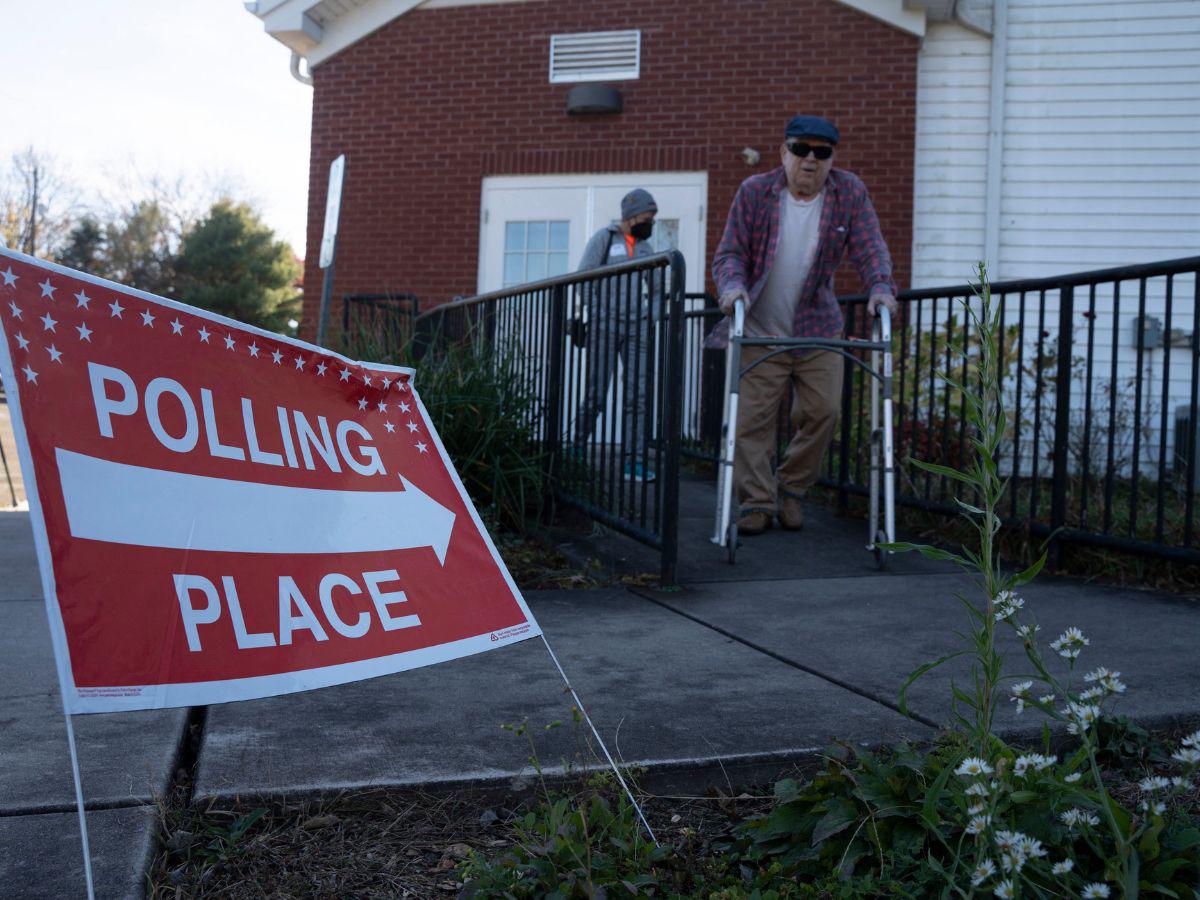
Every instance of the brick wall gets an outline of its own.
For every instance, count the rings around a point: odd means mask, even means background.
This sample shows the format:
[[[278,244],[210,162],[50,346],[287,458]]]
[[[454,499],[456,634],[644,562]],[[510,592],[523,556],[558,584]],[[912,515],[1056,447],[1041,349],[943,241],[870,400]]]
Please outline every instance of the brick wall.
[[[473,293],[476,288],[481,180],[486,175],[642,171],[708,170],[707,272],[735,190],[743,178],[777,165],[782,126],[797,111],[825,115],[838,123],[842,136],[838,165],[861,174],[873,195],[902,287],[907,285],[911,253],[917,39],[830,0],[542,0],[531,2],[418,10],[401,17],[315,69],[303,335],[312,337],[323,276],[317,265],[329,163],[339,152],[348,155],[334,297],[350,292],[413,291],[427,304]],[[549,34],[641,28],[641,78],[619,83],[626,111],[616,116],[567,116],[565,99],[570,86],[547,82]],[[739,155],[745,145],[763,151],[763,164],[748,168]],[[840,274],[839,288],[857,291],[856,278]]]

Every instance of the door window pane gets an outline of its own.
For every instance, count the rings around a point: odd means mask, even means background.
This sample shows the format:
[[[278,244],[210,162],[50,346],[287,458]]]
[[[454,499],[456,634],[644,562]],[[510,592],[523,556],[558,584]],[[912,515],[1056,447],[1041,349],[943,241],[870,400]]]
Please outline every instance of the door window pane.
[[[543,221],[531,221],[527,223],[527,250],[545,250],[547,238],[547,222]]]
[[[505,232],[505,248],[506,252],[523,250],[525,246],[525,222],[507,222]]]
[[[504,288],[556,275],[565,274],[568,266],[569,222],[564,220],[524,220],[505,222]]]
[[[521,253],[506,253],[504,259],[504,282],[505,286],[521,283],[524,279],[524,255]]]
[[[553,251],[566,251],[568,247],[569,226],[567,222],[563,221],[549,222],[550,232],[549,249]]]

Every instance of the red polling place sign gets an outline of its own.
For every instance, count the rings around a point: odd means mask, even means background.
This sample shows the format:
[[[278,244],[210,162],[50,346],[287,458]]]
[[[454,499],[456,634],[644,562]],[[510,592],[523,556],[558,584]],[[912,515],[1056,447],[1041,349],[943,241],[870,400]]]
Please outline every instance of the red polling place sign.
[[[213,703],[298,691],[391,673],[477,653],[541,634],[445,454],[413,384],[414,370],[352,361],[318,348],[0,248],[0,362],[26,480],[51,629],[69,712],[98,712]]]

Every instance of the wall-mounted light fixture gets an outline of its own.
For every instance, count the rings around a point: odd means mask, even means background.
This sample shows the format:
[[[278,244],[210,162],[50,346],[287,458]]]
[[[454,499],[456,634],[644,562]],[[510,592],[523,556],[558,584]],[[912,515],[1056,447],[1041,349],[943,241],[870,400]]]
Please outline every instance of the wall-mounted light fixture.
[[[570,89],[567,96],[567,112],[571,115],[604,114],[617,114],[623,111],[623,99],[620,91],[610,86],[593,84],[580,84]]]

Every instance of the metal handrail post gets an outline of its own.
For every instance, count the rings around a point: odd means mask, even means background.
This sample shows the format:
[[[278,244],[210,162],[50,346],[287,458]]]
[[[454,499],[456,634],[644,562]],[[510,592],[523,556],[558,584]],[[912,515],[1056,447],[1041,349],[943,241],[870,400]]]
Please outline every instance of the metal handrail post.
[[[1066,524],[1071,384],[1071,370],[1073,345],[1074,287],[1065,283],[1060,291],[1059,330],[1057,351],[1056,400],[1051,497],[1050,526],[1052,533]],[[1053,546],[1056,566],[1061,564],[1061,543],[1054,539]]]
[[[545,506],[548,521],[553,515],[553,505],[554,488],[560,467],[564,385],[566,305],[566,285],[558,284],[551,289],[551,314],[549,320],[549,351],[548,394],[544,412],[543,449],[545,453],[545,490],[548,501]]]
[[[661,567],[660,578],[663,586],[674,586],[677,581],[680,455],[682,438],[683,366],[684,347],[683,314],[685,275],[685,262],[681,253],[674,251],[671,255],[671,282],[667,329],[667,360],[657,377],[664,379],[664,403],[666,407],[663,418],[664,437],[662,503],[663,502]]]

